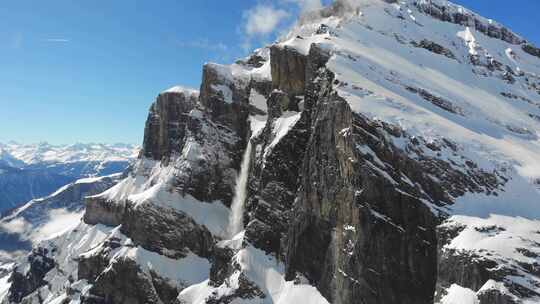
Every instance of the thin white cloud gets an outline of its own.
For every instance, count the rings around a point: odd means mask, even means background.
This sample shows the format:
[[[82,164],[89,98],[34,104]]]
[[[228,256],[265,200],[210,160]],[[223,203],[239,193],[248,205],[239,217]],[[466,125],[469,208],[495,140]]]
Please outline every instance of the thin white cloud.
[[[65,43],[70,42],[70,39],[60,38],[49,38],[45,39],[46,42],[61,43]]]
[[[221,42],[211,42],[207,39],[199,39],[201,40],[187,41],[182,41],[178,43],[179,46],[185,48],[191,48],[208,50],[212,51],[216,51],[225,52],[229,49],[227,45]]]
[[[267,35],[273,33],[282,22],[285,18],[289,17],[289,13],[284,10],[275,8],[271,6],[262,4],[258,4],[258,5],[251,9],[245,11],[243,16],[245,21],[244,27],[245,33],[249,36],[262,36]]]
[[[242,24],[238,30],[240,34],[244,36],[244,40],[241,45],[242,49],[247,52],[251,50],[253,41],[257,40],[258,44],[267,42],[266,40],[273,34],[281,30],[286,20],[290,15],[286,10],[274,7],[274,6],[263,4],[259,4],[254,7],[243,12]]]
[[[44,224],[44,225],[33,230],[29,237],[34,243],[38,243],[41,241],[54,238],[66,232],[75,228],[80,222],[84,212],[70,212],[64,209],[54,209],[49,212],[49,221]]]
[[[13,234],[22,234],[28,231],[32,226],[32,225],[21,218],[18,218],[11,221],[3,223],[0,224],[0,229],[2,229],[7,232]]]

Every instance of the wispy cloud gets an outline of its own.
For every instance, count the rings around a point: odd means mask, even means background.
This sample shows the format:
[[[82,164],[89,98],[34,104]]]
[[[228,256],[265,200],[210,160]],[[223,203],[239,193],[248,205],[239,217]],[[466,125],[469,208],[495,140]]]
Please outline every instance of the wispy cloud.
[[[31,228],[31,224],[27,222],[23,219],[21,218],[17,218],[17,219],[7,222],[1,223],[0,226],[0,230],[3,230],[11,234],[21,234],[25,232],[30,228]]]
[[[242,46],[245,52],[250,51],[252,42],[255,40],[259,42],[264,42],[273,34],[279,31],[285,22],[290,17],[290,13],[283,9],[271,5],[263,4],[257,4],[256,6],[243,12],[242,24],[239,31],[244,36],[244,40]]]
[[[243,17],[245,21],[244,29],[247,36],[265,35],[269,34],[275,31],[278,26],[285,18],[289,17],[289,13],[282,9],[278,9],[268,5],[260,4],[253,8],[248,10],[244,12]]]
[[[178,46],[185,48],[190,48],[206,50],[211,51],[225,52],[228,51],[229,47],[225,44],[221,42],[212,42],[207,39],[198,39],[200,40],[186,41],[182,41],[178,42]]]
[[[62,38],[48,38],[43,40],[46,42],[57,43],[66,43],[70,42],[70,39]]]

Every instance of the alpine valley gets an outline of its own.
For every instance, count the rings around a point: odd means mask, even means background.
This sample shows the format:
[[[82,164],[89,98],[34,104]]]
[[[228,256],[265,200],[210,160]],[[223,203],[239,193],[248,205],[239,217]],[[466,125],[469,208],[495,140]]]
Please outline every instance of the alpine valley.
[[[540,49],[502,25],[445,0],[338,0],[329,6],[301,17],[289,34],[231,65],[204,64],[200,91],[178,86],[160,93],[148,112],[141,154],[125,174],[75,182],[45,198],[13,211],[9,220],[33,246],[32,252],[1,267],[0,292],[3,303],[167,304],[265,303],[356,304],[540,304]],[[74,213],[83,218],[44,234]],[[85,201],[85,208],[62,203],[68,201]]]
[[[136,158],[138,151],[137,146],[122,144],[111,145],[97,144],[80,144],[56,146],[47,143],[33,144],[19,144],[14,142],[0,144],[0,214],[5,214],[10,210],[30,201],[50,194],[62,186],[81,178],[100,176],[123,172],[128,166],[130,161]]]

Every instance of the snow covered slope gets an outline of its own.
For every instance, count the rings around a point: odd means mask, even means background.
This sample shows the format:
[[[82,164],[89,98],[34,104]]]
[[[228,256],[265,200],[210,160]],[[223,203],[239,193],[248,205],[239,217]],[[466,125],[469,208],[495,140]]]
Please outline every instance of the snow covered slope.
[[[285,38],[229,66],[205,64],[200,92],[178,86],[159,94],[148,115],[142,152],[125,179],[105,192],[89,197],[82,224],[71,232],[41,243],[13,274],[4,302],[85,303],[312,303],[371,304],[538,303],[540,299],[539,251],[540,211],[540,138],[540,50],[498,23],[443,0],[365,0],[339,2],[303,17]],[[230,237],[231,218],[235,218],[234,230],[243,223],[242,231]]]
[[[456,150],[426,151],[443,160],[452,162],[452,166],[466,171],[466,159],[478,164],[479,169],[488,172],[498,172],[511,180],[497,198],[489,197],[489,206],[483,205],[482,198],[471,194],[458,198],[453,209],[458,213],[471,213],[484,216],[489,215],[488,210],[536,218],[540,216],[535,207],[539,197],[533,183],[540,177],[540,142],[538,138],[540,120],[534,118],[540,116],[540,91],[534,85],[540,83],[540,59],[525,52],[520,44],[515,45],[486,35],[470,27],[434,19],[419,10],[419,1],[401,1],[395,4],[387,4],[383,1],[359,1],[358,15],[346,19],[331,17],[321,21],[334,27],[314,36],[315,29],[307,25],[293,32],[281,45],[293,48],[307,55],[311,43],[320,43],[333,54],[327,65],[336,76],[338,94],[346,100],[353,111],[375,120],[379,120],[399,127],[410,137],[423,138],[429,144],[441,146],[443,139],[453,141]],[[393,140],[399,148],[406,150],[408,142],[402,136]],[[519,200],[515,199],[516,192],[520,195]]]

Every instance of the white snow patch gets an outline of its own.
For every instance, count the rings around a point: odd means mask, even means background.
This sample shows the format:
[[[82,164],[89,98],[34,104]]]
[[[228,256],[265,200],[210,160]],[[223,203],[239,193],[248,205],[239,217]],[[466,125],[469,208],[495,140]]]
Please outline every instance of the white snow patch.
[[[181,86],[177,85],[179,86],[174,86],[162,92],[165,93],[182,93],[187,95],[191,95],[198,96],[199,92],[199,91],[195,89],[182,86]]]
[[[9,275],[5,275],[4,277],[0,278],[0,301],[4,300],[4,299],[9,291],[9,287],[10,288],[12,283],[10,282],[9,281],[9,280],[11,276]]]
[[[282,116],[276,119],[273,123],[273,127],[272,131],[273,135],[273,139],[271,143],[266,147],[265,155],[270,151],[271,151],[274,146],[278,144],[281,139],[292,129],[300,118],[302,113],[291,111],[285,111]]]
[[[448,292],[441,300],[440,304],[479,304],[479,300],[475,292],[470,289],[462,287],[454,283],[447,291]]]
[[[267,116],[265,115],[251,115],[249,118],[250,126],[252,133],[251,138],[253,138],[257,137],[264,128],[266,124],[267,120]]]
[[[169,258],[147,250],[139,246],[135,248],[124,247],[117,253],[113,256],[113,260],[115,259],[128,258],[137,262],[142,267],[143,271],[153,271],[160,275],[163,278],[168,279],[180,286],[185,286],[195,284],[205,280],[207,277],[211,266],[208,260],[197,256],[190,252],[186,257],[177,260]]]
[[[241,266],[245,274],[270,297],[263,302],[266,303],[284,304],[295,303],[328,304],[328,301],[320,294],[316,288],[310,285],[299,284],[295,285],[293,281],[284,281],[284,265],[272,257],[267,255],[262,251],[250,246],[236,253],[236,259]]]
[[[273,257],[265,254],[264,252],[249,245],[247,248],[242,249],[236,254],[235,258],[241,267],[243,273],[267,295],[265,299],[256,299],[245,301],[239,301],[238,303],[282,304],[299,303],[322,304],[328,304],[328,301],[320,294],[316,288],[303,282],[299,284],[289,281],[284,281],[284,265]],[[204,304],[207,297],[211,295],[224,296],[231,294],[236,287],[237,289],[239,270],[231,276],[229,283],[216,288],[208,285],[208,281],[204,281],[199,284],[188,287],[180,293],[178,299],[193,304]]]
[[[465,27],[467,28],[463,31],[458,32],[457,35],[458,37],[464,40],[469,49],[469,54],[474,55],[478,55],[478,51],[477,50],[478,46],[476,40],[469,27]]]
[[[525,248],[540,255],[540,249],[534,245],[540,243],[540,234],[537,233],[540,229],[540,221],[536,220],[529,220],[524,218],[499,215],[492,215],[485,219],[476,217],[466,216],[453,216],[441,226],[443,227],[456,225],[465,226],[465,229],[458,234],[445,248],[460,250],[473,251],[478,253],[485,252],[507,259],[529,263],[533,263],[537,262],[535,258],[528,257],[518,251],[517,248]]]
[[[483,193],[467,193],[463,196],[456,198],[455,203],[450,208],[451,213],[457,215],[466,215],[486,218],[493,214],[501,214],[509,216],[519,216],[532,219],[540,219],[540,209],[539,192],[530,185],[530,181],[516,174],[505,186],[503,191],[499,191],[497,196],[492,195],[488,196]]]
[[[504,284],[505,283],[495,281],[491,279],[490,279],[482,286],[478,292],[478,294],[479,294],[493,290],[496,290],[505,295],[512,295],[510,291],[508,289]]]
[[[250,96],[249,101],[250,99],[250,104],[254,105],[257,108],[265,112],[267,112],[267,100],[265,96],[261,94],[256,90],[252,88],[250,92]]]

